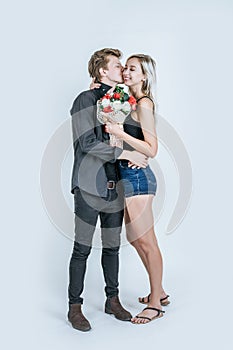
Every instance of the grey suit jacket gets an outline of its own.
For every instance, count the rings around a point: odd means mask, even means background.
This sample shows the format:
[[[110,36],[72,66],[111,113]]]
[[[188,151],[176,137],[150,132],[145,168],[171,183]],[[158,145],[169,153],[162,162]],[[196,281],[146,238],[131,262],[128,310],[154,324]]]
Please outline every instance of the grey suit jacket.
[[[117,174],[116,164],[116,160],[123,151],[121,148],[115,147],[111,147],[109,144],[109,136],[104,131],[104,126],[99,123],[96,116],[96,103],[111,87],[102,83],[101,88],[82,92],[75,100],[71,109],[73,138],[74,156],[74,160],[72,176],[71,192],[74,193],[74,188],[78,187],[87,192],[100,197],[107,197],[107,181],[110,180],[107,176],[105,166],[106,162],[110,162],[114,168],[113,168]]]

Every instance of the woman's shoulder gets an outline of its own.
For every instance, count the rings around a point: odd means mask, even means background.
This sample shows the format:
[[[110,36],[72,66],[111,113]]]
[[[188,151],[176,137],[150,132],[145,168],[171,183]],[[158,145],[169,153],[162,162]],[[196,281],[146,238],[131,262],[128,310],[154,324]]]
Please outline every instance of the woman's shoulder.
[[[155,105],[153,99],[148,96],[144,96],[140,97],[137,101],[137,104],[140,106],[150,109],[154,109],[153,110],[155,109]]]

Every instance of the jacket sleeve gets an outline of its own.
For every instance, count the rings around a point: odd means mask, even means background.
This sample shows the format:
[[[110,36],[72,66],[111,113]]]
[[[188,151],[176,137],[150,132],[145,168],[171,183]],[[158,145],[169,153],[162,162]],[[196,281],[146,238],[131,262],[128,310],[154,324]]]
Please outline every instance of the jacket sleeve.
[[[102,141],[97,139],[96,132],[96,127],[101,127],[98,123],[96,115],[96,106],[95,97],[90,94],[85,94],[85,92],[78,96],[78,97],[75,101],[71,111],[72,117],[72,121],[73,141],[76,148],[78,143],[82,151],[83,152],[99,158],[105,161],[110,162],[115,162],[123,150],[117,147],[113,147]]]

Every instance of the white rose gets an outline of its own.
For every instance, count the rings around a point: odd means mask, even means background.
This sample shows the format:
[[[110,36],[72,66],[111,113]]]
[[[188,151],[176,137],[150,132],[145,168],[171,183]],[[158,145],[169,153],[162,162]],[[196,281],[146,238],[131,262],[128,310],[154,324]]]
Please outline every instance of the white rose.
[[[123,111],[127,112],[126,113],[131,111],[131,106],[129,102],[127,101],[125,101],[122,107]]]
[[[101,103],[101,104],[104,108],[110,105],[110,99],[106,99],[106,98],[102,100]]]
[[[113,105],[114,110],[118,111],[122,109],[122,103],[119,101],[115,101],[114,100]]]

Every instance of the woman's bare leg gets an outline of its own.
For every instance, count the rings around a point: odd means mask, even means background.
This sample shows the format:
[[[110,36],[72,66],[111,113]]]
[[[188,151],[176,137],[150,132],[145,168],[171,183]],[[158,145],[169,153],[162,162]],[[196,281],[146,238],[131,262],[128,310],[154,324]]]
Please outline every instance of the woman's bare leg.
[[[137,241],[133,241],[129,243],[136,249],[143,263],[145,268],[147,271],[148,273],[148,269],[147,267],[148,263],[147,262],[146,255],[142,249],[141,248]],[[132,234],[130,233],[133,229],[130,226],[130,220],[127,208],[126,206],[124,212],[124,217],[126,229],[126,235],[129,242],[129,236]]]
[[[141,195],[128,198],[126,198],[127,221],[126,228],[128,241],[134,246],[142,260],[149,275],[150,286],[151,288],[149,307],[154,307],[161,309],[160,299],[162,291],[162,258],[154,232],[152,206],[153,195]],[[145,316],[150,318],[155,316],[157,312],[152,310],[145,310],[138,316]],[[140,318],[133,318],[132,321],[136,323],[144,323],[148,322],[147,320]]]
[[[136,249],[144,265],[146,270],[148,273],[149,275],[148,268],[148,264],[147,257],[144,251],[138,241],[139,240],[135,240],[135,241],[130,242],[132,246]],[[126,233],[127,237],[129,237],[131,233],[130,232],[134,229],[130,228],[130,220],[128,212],[127,207],[125,207],[124,216],[125,223],[126,227]],[[144,297],[139,297],[138,300],[140,301],[143,299],[145,303],[149,303],[149,300],[148,295]],[[166,296],[167,295],[162,287],[160,298],[165,298]]]

